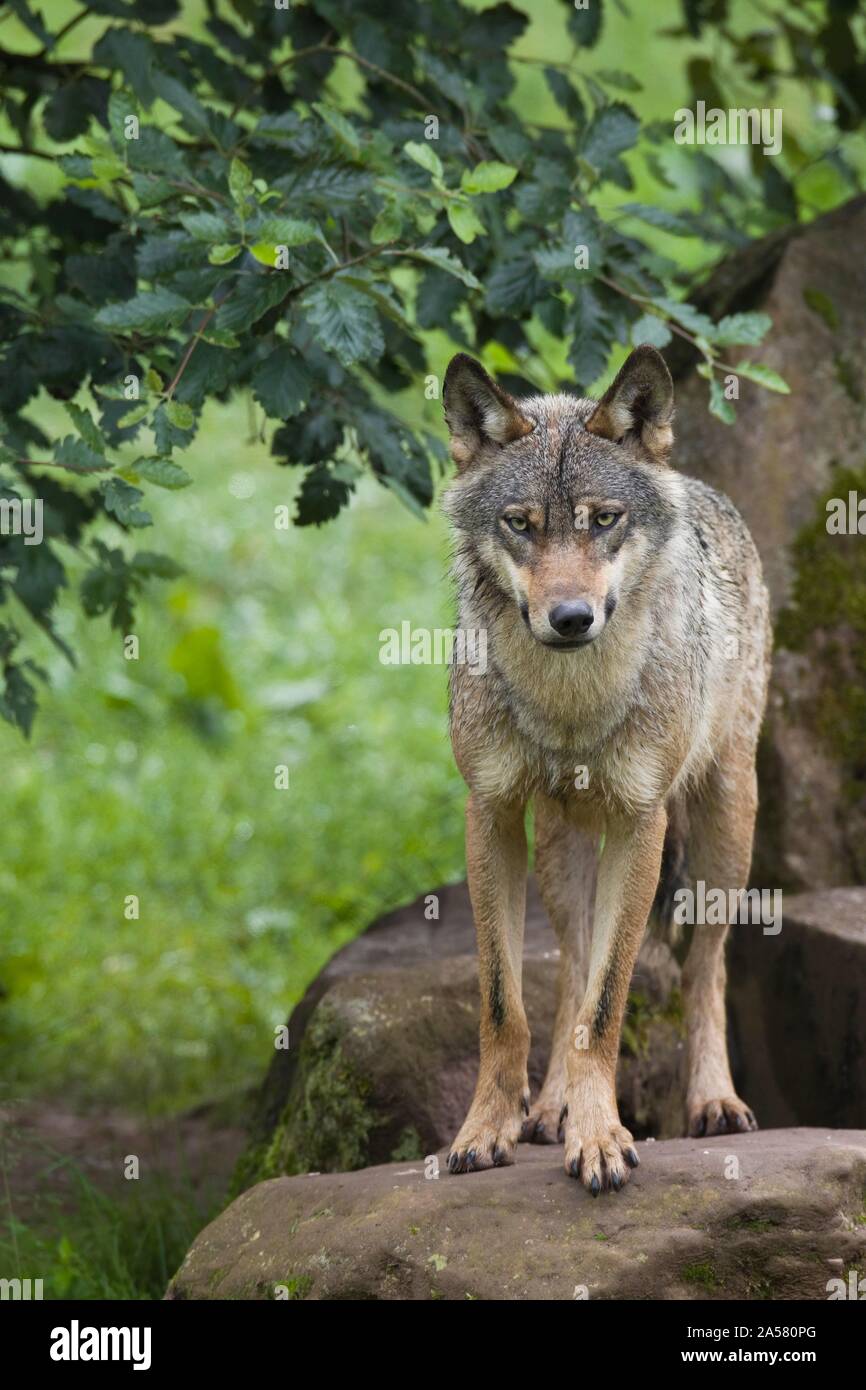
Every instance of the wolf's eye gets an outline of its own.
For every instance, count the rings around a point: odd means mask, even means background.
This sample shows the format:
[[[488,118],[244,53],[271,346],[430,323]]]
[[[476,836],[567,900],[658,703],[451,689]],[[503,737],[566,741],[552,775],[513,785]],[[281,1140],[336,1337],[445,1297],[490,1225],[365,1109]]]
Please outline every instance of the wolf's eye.
[[[599,526],[606,529],[614,525],[619,518],[620,514],[612,511],[606,511],[596,514],[595,523]]]
[[[505,518],[506,522],[513,531],[519,534],[525,534],[529,529],[529,523],[527,518],[519,515],[510,515]]]

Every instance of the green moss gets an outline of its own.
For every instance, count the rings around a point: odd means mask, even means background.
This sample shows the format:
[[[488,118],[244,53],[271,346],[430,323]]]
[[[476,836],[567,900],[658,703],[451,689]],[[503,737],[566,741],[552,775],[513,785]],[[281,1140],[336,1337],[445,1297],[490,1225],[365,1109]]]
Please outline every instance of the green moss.
[[[791,547],[795,574],[790,604],[778,616],[776,644],[794,651],[814,652],[820,635],[820,660],[815,662],[819,688],[814,710],[815,728],[846,773],[845,791],[852,801],[860,799],[866,791],[866,546],[863,535],[838,535],[827,533],[827,502],[832,498],[848,498],[849,491],[866,498],[866,466],[860,469],[836,469],[828,495],[818,504],[814,520],[802,529]],[[822,631],[816,635],[816,602]]]
[[[624,1054],[639,1058],[646,1056],[651,1048],[651,1026],[656,1021],[671,1022],[682,1034],[684,1026],[681,993],[675,988],[664,1005],[658,1005],[651,1002],[645,994],[639,991],[630,991],[621,1034],[621,1049]]]
[[[408,1125],[402,1131],[397,1142],[390,1155],[390,1160],[396,1162],[416,1160],[422,1159],[425,1155],[420,1134],[414,1126]]]
[[[313,1013],[301,1044],[299,1061],[291,1093],[269,1140],[249,1148],[237,1165],[232,1184],[232,1196],[257,1182],[285,1174],[295,1174],[313,1171],[350,1171],[364,1167],[368,1161],[370,1132],[380,1121],[368,1108],[369,1084],[356,1070],[344,1045],[345,1025],[325,999]]]
[[[714,1290],[720,1287],[720,1281],[710,1261],[703,1261],[684,1266],[681,1271],[681,1277],[685,1282],[699,1286],[709,1290]]]
[[[275,1287],[287,1288],[287,1301],[302,1301],[308,1297],[313,1285],[313,1279],[307,1275],[300,1276],[292,1276],[280,1281],[276,1281]]]

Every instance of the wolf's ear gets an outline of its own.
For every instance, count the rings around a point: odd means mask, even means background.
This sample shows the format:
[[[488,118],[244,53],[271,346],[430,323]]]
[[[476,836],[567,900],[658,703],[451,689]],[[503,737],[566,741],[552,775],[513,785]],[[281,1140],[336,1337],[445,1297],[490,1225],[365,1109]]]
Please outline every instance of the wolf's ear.
[[[673,413],[673,382],[666,364],[658,351],[648,344],[634,349],[586,424],[587,431],[616,442],[634,433],[658,462],[666,462],[673,440],[672,423]]]
[[[443,389],[445,417],[451,437],[451,453],[459,468],[466,467],[485,439],[504,445],[531,432],[533,425],[521,412],[515,400],[495,383],[479,363],[466,354],[460,353],[452,359],[446,372]]]

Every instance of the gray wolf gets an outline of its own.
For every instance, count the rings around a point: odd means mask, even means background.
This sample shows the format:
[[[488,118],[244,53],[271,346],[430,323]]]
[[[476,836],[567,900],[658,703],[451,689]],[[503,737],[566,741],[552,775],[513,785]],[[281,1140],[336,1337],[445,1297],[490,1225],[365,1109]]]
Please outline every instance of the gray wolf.
[[[470,356],[459,354],[448,367],[442,394],[457,472],[444,501],[454,532],[460,627],[488,632],[487,670],[483,678],[457,666],[451,672],[451,735],[456,762],[469,788],[466,823],[468,879],[477,932],[481,992],[480,1067],[474,1099],[448,1156],[451,1173],[513,1163],[518,1140],[565,1144],[565,1169],[592,1193],[621,1188],[639,1161],[630,1132],[620,1123],[614,1086],[620,1034],[632,971],[656,895],[663,859],[713,888],[742,890],[749,872],[756,804],[755,751],[765,703],[771,638],[760,558],[743,521],[728,498],[671,468],[673,383],[658,351],[644,345],[633,352],[600,402],[560,394],[513,400]],[[735,1093],[727,1053],[724,1000],[726,923],[694,928],[682,976],[688,1055],[687,1126],[693,1136],[756,1129],[753,1113]],[[526,809],[534,806],[536,875],[561,950],[554,1034],[547,1079],[531,1105],[527,1073],[529,1033],[520,992],[527,861]]]

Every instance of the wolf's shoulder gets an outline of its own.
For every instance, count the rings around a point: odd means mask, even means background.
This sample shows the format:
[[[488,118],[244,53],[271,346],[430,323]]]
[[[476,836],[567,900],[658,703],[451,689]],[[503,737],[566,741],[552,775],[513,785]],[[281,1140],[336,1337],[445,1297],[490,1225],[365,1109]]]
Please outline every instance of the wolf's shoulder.
[[[688,514],[697,521],[703,520],[717,527],[721,525],[727,530],[751,538],[747,524],[739,511],[729,496],[699,479],[685,474],[680,474],[683,490],[682,494]]]

